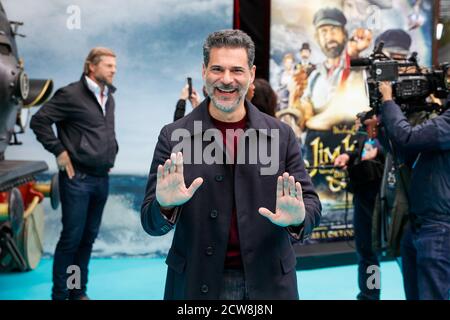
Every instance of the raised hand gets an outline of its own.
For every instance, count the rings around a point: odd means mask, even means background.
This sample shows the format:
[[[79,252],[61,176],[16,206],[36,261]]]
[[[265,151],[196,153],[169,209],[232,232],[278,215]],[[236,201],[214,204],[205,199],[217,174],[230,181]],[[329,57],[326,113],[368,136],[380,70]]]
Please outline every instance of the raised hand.
[[[300,67],[299,69],[295,71],[292,77],[292,79],[288,84],[289,94],[290,94],[289,98],[290,102],[289,106],[292,106],[295,102],[296,101],[301,98],[307,86],[308,82],[308,74],[307,76],[306,68]]]
[[[183,100],[187,100],[189,97],[189,89],[188,91],[189,87],[187,83],[182,89],[182,90],[180,94],[180,99]]]
[[[201,102],[200,97],[196,91],[197,90],[193,89],[191,97],[189,99],[193,108],[196,108]]]
[[[347,49],[348,54],[352,57],[358,57],[360,53],[369,47],[371,43],[372,39],[372,33],[373,32],[368,29],[360,28],[355,29],[348,42]]]
[[[192,183],[189,188],[186,188],[183,172],[183,156],[181,152],[176,153],[178,154],[172,153],[169,159],[163,165],[159,165],[157,170],[156,198],[162,209],[170,209],[176,206],[180,206],[190,200],[196,191],[201,185],[203,182],[203,178],[196,178]]]
[[[294,177],[285,172],[283,176],[279,176],[277,181],[276,202],[276,210],[274,214],[266,208],[259,208],[259,213],[269,219],[273,223],[281,227],[294,226],[300,225],[305,220],[305,208],[302,195],[302,189],[300,183],[295,181]]]

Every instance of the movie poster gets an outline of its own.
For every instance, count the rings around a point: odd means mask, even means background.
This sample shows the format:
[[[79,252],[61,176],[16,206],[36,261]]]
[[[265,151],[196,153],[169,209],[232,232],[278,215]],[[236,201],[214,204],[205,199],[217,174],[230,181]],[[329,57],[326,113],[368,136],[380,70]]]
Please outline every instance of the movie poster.
[[[430,67],[432,60],[433,0],[362,0],[318,1],[272,0],[271,17],[271,43],[270,82],[278,96],[277,117],[292,126],[301,147],[306,166],[318,192],[323,206],[323,215],[320,227],[314,231],[308,242],[313,243],[345,240],[353,237],[353,222],[352,195],[346,191],[347,181],[345,171],[333,168],[334,159],[341,153],[355,150],[356,138],[355,120],[358,113],[370,110],[367,89],[365,83],[366,73],[363,68],[350,68],[350,60],[360,57],[367,57],[372,53],[375,43],[382,39],[386,49],[391,48],[408,58],[412,52],[417,52],[420,65]]]

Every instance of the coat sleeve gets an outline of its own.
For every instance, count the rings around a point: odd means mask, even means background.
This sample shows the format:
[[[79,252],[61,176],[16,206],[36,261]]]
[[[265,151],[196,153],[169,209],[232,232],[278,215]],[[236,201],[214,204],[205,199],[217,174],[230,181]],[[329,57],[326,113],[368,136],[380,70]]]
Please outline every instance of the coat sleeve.
[[[36,135],[38,141],[43,145],[45,149],[57,156],[62,153],[65,149],[59,138],[55,134],[52,128],[53,124],[63,121],[71,114],[70,103],[70,97],[65,88],[60,88],[48,102],[44,104],[32,118],[30,123],[30,127]]]
[[[302,225],[298,227],[288,227],[287,230],[295,240],[302,241],[308,237],[312,232],[313,229],[319,226],[321,217],[321,213],[322,207],[318,196],[315,190],[310,177],[305,169],[300,147],[291,128],[289,126],[289,135],[286,162],[286,171],[295,178],[295,182],[300,182],[303,194],[303,199],[305,206],[305,219]]]
[[[186,101],[182,99],[179,99],[176,105],[176,108],[174,114],[174,122],[184,117],[186,109]]]
[[[159,135],[157,145],[156,145],[152,162],[149,175],[144,200],[141,209],[141,222],[144,229],[147,233],[153,236],[160,236],[165,234],[172,230],[178,219],[182,207],[176,207],[170,219],[166,218],[161,211],[160,206],[156,198],[157,167],[164,164],[166,160],[170,158],[171,149],[167,135],[167,130],[164,126]]]
[[[386,128],[388,137],[405,152],[419,152],[442,151],[450,149],[450,109],[446,111],[438,117],[426,121],[421,124],[414,126],[411,125],[403,114],[399,106],[391,100],[384,103],[382,107],[382,120]]]

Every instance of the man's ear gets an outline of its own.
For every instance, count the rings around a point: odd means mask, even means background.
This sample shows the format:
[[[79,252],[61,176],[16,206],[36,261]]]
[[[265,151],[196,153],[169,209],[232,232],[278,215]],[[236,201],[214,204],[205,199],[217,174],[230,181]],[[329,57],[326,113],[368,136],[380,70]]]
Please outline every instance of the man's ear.
[[[250,70],[251,74],[251,83],[253,83],[255,79],[256,71],[256,67],[254,64]]]
[[[204,81],[206,77],[206,67],[203,62],[202,67],[202,77]]]
[[[94,64],[90,63],[88,65],[88,71],[89,69],[88,75],[92,74],[93,72],[94,74],[94,66],[95,68]]]

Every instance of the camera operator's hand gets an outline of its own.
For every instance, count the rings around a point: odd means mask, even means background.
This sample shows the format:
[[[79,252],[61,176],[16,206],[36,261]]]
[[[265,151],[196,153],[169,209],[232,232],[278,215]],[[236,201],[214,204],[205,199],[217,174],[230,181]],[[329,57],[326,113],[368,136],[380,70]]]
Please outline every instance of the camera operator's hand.
[[[382,81],[379,85],[379,90],[382,96],[382,101],[385,102],[391,100],[392,100],[392,86],[390,82],[386,81]]]
[[[350,159],[350,156],[346,153],[342,153],[344,154],[341,154],[336,158],[334,162],[334,166],[339,167],[345,169],[347,169],[347,166]]]

